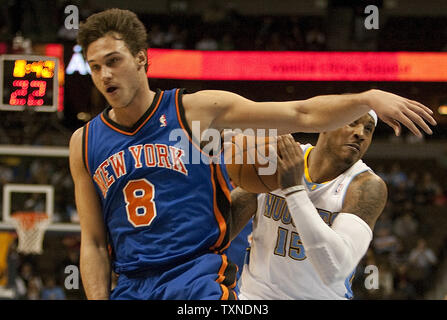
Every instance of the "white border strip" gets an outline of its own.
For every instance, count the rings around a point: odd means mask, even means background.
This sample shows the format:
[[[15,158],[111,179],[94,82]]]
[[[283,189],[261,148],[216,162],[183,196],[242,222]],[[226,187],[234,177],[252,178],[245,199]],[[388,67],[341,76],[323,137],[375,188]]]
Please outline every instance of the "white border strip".
[[[31,146],[4,145],[0,145],[0,154],[3,155],[31,156],[54,157],[69,157],[69,149],[66,147],[53,147]]]
[[[71,223],[54,223],[47,226],[46,231],[65,232],[81,232],[81,229],[79,224]],[[0,222],[0,231],[15,231],[15,229],[14,225],[10,222]]]

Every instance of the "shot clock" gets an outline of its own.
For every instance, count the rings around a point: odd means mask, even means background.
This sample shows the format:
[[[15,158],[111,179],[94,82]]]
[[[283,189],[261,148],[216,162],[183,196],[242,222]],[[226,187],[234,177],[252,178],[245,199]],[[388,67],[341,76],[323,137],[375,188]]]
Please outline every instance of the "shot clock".
[[[1,101],[0,110],[22,111],[28,108],[38,111],[50,112],[57,111],[58,101],[58,59],[53,57],[29,55],[0,55],[0,69]]]

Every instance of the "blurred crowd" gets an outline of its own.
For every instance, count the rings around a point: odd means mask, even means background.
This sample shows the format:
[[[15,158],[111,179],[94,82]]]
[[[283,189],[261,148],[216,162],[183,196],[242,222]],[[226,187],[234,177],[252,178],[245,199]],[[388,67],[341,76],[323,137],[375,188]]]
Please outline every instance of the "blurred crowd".
[[[174,1],[165,14],[149,14],[142,11],[137,13],[149,31],[149,46],[157,48],[215,50],[295,50],[320,51],[324,50],[393,51],[401,50],[420,51],[438,51],[447,50],[445,17],[398,17],[386,15],[386,9],[381,9],[381,25],[378,31],[366,30],[364,26],[365,13],[363,4],[359,2],[357,6],[348,9],[348,18],[342,23],[346,26],[338,33],[333,30],[337,25],[335,21],[340,18],[329,5],[325,14],[297,16],[289,15],[241,15],[230,2],[210,1],[208,6],[199,13],[189,9],[186,1]],[[79,20],[83,22],[89,15],[102,10],[92,0],[9,0],[0,9],[0,41],[12,41],[13,37],[19,34],[35,43],[62,42],[75,42],[77,30],[66,28],[64,23],[68,15],[65,11],[67,5],[76,5],[79,11]],[[346,43],[337,39],[348,39]],[[44,15],[46,19],[38,19]]]
[[[3,238],[9,237],[9,246],[7,258],[7,273],[1,277],[3,292],[3,297],[0,293],[0,299],[31,300],[60,300],[85,299],[85,295],[82,287],[79,269],[79,259],[80,237],[71,235],[56,236],[51,234],[46,236],[45,245],[45,251],[42,255],[26,254],[18,252],[17,247],[18,239],[11,234],[2,234]]]
[[[377,165],[376,172],[386,181],[388,188],[388,202],[375,227],[373,240],[367,253],[356,270],[356,278],[353,283],[354,293],[358,299],[423,299],[432,288],[438,273],[438,266],[445,257],[445,242],[447,238],[447,232],[439,227],[447,223],[447,218],[445,210],[447,203],[447,194],[446,189],[438,179],[444,175],[434,176],[431,168],[422,166],[418,169],[403,169],[400,162],[395,162],[387,169],[382,165]],[[379,274],[379,287],[373,290],[366,288],[364,282],[370,273],[365,272],[367,266],[377,266]]]
[[[324,18],[318,17],[304,17],[242,16],[230,7],[214,2],[203,13],[194,15],[184,12],[174,12],[171,16],[164,15],[137,13],[148,29],[149,47],[160,48],[210,50],[325,50],[326,42]],[[68,14],[64,10],[67,5],[76,4],[76,0],[68,2],[45,0],[36,1],[30,0],[25,1],[17,0],[0,9],[0,41],[12,41],[15,36],[19,35],[33,42],[76,42],[77,30],[65,28],[65,20]],[[80,21],[85,20],[89,15],[102,10],[94,6],[92,1],[78,1]],[[42,15],[49,18],[44,20],[36,18]]]

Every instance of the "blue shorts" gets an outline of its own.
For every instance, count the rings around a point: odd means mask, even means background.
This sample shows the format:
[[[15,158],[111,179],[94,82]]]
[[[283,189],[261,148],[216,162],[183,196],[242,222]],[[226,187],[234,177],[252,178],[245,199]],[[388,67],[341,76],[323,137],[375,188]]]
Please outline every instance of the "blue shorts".
[[[236,282],[237,266],[228,260],[226,256],[212,253],[208,253],[188,261],[169,269],[144,271],[130,274],[120,274],[118,278],[117,285],[111,292],[110,299],[115,300],[233,300],[237,299],[236,288]]]

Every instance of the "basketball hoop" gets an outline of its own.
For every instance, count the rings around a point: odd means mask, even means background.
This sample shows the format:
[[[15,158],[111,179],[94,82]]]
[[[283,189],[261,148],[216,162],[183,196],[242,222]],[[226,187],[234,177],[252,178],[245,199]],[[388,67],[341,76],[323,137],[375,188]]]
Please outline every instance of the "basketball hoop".
[[[38,212],[16,212],[11,215],[11,221],[15,228],[18,236],[19,241],[17,251],[24,254],[42,254],[44,234],[50,222],[48,215],[46,213]]]

